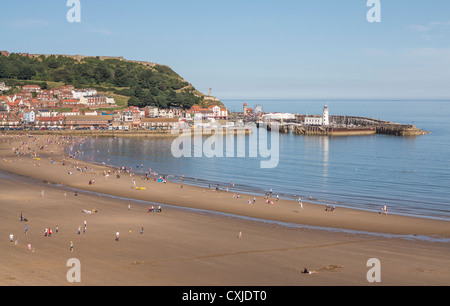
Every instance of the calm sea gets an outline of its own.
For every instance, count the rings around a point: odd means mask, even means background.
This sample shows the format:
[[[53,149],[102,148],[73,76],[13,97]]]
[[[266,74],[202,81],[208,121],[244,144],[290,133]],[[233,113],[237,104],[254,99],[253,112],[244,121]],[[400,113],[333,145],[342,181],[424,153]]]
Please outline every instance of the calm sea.
[[[330,115],[342,115],[363,116],[414,125],[432,134],[414,137],[400,137],[384,135],[339,137],[279,135],[279,162],[276,168],[262,169],[259,161],[268,159],[249,157],[248,148],[249,142],[246,138],[246,157],[188,157],[174,158],[171,151],[172,138],[157,139],[105,138],[90,139],[83,145],[74,149],[83,152],[79,158],[109,165],[132,167],[134,171],[145,172],[151,171],[169,176],[170,181],[180,182],[180,176],[185,175],[185,183],[215,188],[219,183],[221,188],[235,184],[231,190],[262,195],[271,189],[282,198],[311,197],[315,202],[374,211],[378,212],[383,205],[387,205],[390,212],[400,214],[413,215],[450,220],[450,101],[282,101],[262,100],[258,101],[245,101],[252,108],[259,106],[266,112],[288,112],[304,114],[321,114],[324,105],[328,103]],[[223,101],[230,110],[242,111],[243,101]],[[229,149],[224,142],[224,151]],[[247,138],[252,136],[235,136]],[[236,137],[234,144],[239,143]],[[235,156],[239,148],[235,148]]]

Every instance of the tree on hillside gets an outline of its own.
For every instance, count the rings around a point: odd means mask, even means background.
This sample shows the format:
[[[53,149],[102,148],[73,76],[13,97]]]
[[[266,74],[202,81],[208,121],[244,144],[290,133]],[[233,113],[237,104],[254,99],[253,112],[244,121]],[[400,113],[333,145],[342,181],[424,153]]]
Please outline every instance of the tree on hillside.
[[[18,79],[25,80],[31,80],[31,78],[37,73],[29,66],[24,66],[20,68],[19,67],[18,78]]]
[[[31,57],[18,54],[12,54],[8,57],[0,55],[0,78],[15,80],[28,80],[52,82],[61,82],[79,87],[93,87],[101,91],[109,91],[119,95],[130,97],[128,105],[144,106],[149,105],[163,108],[173,106],[187,108],[199,103],[202,99],[193,94],[193,89],[185,90],[189,83],[185,82],[182,78],[169,67],[158,65],[150,67],[139,63],[123,61],[115,59],[100,60],[100,58],[85,58],[80,61],[64,56],[47,56]]]
[[[118,87],[126,87],[129,85],[128,80],[129,77],[125,69],[121,68],[117,68],[114,72],[114,85]]]

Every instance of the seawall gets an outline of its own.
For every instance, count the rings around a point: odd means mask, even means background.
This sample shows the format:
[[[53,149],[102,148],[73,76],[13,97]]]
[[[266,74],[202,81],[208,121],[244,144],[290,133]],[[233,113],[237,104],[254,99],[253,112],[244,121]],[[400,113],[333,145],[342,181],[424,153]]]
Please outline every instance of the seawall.
[[[8,135],[17,135],[21,134],[38,135],[58,135],[65,136],[88,137],[141,137],[145,138],[158,137],[177,137],[181,135],[192,136],[210,136],[219,133],[225,135],[247,135],[252,134],[252,129],[246,128],[212,128],[204,129],[199,128],[195,129],[174,131],[168,130],[139,130],[123,131],[83,130],[70,130],[52,131],[48,130],[30,131],[4,131],[1,133]]]

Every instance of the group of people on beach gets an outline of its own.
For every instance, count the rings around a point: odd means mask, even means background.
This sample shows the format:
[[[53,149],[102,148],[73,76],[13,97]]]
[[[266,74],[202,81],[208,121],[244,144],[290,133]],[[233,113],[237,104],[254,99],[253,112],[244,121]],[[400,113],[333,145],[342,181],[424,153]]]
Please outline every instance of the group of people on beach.
[[[51,228],[45,228],[44,233],[44,237],[50,237],[52,236],[52,232]],[[56,226],[55,231],[57,233],[59,232],[59,228],[57,224]],[[28,228],[26,226],[25,232],[27,232]]]
[[[153,206],[149,206],[148,208],[148,212],[152,212],[161,213],[162,211],[162,209],[160,205],[159,204],[158,208],[154,209],[156,208]]]

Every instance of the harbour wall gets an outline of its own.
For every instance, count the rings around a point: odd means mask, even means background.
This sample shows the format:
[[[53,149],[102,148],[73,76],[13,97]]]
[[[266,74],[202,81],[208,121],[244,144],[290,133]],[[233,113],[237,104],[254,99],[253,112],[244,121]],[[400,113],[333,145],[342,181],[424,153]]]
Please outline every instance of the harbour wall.
[[[403,124],[377,119],[365,117],[339,116],[334,115],[330,117],[330,126],[321,126],[305,125],[300,118],[289,122],[281,123],[273,121],[271,122],[261,122],[257,125],[261,127],[261,123],[265,125],[270,132],[277,124],[278,132],[284,134],[292,133],[296,135],[333,136],[362,136],[379,134],[383,134],[397,136],[417,136],[431,133],[422,130],[413,125]]]

